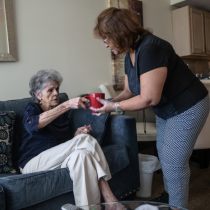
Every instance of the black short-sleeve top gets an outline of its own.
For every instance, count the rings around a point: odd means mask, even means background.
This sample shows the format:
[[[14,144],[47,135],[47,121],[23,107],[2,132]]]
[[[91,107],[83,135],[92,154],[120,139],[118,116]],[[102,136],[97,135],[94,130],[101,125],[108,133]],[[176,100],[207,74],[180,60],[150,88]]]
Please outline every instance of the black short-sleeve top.
[[[60,144],[70,139],[70,129],[68,117],[68,111],[58,117],[50,123],[43,128],[39,130],[37,129],[39,119],[39,115],[44,112],[38,104],[34,103],[29,103],[26,107],[24,113],[22,124],[21,137],[21,142],[19,150],[19,157],[18,161],[19,167],[24,168],[27,162],[44,151]]]
[[[190,108],[208,95],[208,91],[202,83],[192,72],[179,56],[175,52],[171,44],[166,41],[159,38],[153,35],[144,35],[138,44],[137,49],[135,55],[135,63],[134,67],[132,66],[129,53],[128,52],[125,58],[125,73],[128,77],[129,88],[132,93],[136,95],[141,95],[140,84],[140,76],[143,74],[155,69],[162,67],[167,67],[167,76],[162,93],[160,102],[155,106],[154,105],[153,110],[158,117],[165,119],[167,119],[173,116],[180,114]]]

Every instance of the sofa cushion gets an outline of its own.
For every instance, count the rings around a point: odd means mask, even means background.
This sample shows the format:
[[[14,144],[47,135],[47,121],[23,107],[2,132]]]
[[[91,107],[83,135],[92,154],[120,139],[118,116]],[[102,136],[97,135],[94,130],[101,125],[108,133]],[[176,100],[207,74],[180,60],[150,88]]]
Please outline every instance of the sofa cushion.
[[[16,115],[14,130],[15,135],[14,136],[13,144],[12,157],[12,163],[14,168],[18,171],[19,169],[17,164],[18,156],[18,152],[21,138],[21,129],[23,117],[24,110],[27,104],[34,101],[31,100],[31,98],[24,98],[26,99],[21,99],[4,101],[0,101],[0,111],[14,111]],[[68,100],[68,98],[67,94],[63,93],[62,92],[59,96],[59,103],[63,103],[64,101]]]
[[[69,117],[70,124],[71,130],[71,135],[73,138],[75,131],[76,133],[77,128],[82,127],[85,125],[90,125],[92,126],[92,130],[90,133],[90,135],[94,137],[98,142],[101,146],[106,129],[107,120],[109,116],[109,113],[101,116],[99,117],[95,115],[92,115],[92,114],[91,110],[88,109],[86,110],[82,108],[83,109],[74,109],[70,110]]]
[[[24,208],[41,202],[65,193],[73,191],[73,184],[69,175],[69,171],[66,167],[65,169],[59,169],[28,174],[19,174],[15,175],[7,174],[3,174],[0,177],[0,183],[3,187],[5,192],[6,198],[6,202],[7,210],[14,210]],[[112,145],[102,148],[104,153],[111,171],[112,176],[120,171],[129,165],[129,160],[127,152],[126,147],[119,145]]]
[[[72,182],[69,177],[69,172],[67,168],[63,169],[60,169],[48,171],[39,172],[28,174],[21,174],[0,178],[0,182],[4,189],[6,197],[6,205],[8,210],[12,210],[21,209],[25,207],[33,205],[49,199],[56,196],[72,191],[73,185],[72,187]]]
[[[5,201],[5,196],[3,187],[0,185],[0,210],[6,210]]]
[[[15,113],[12,111],[3,111],[5,112],[0,112],[0,174],[3,173],[7,173],[13,170],[12,165],[12,147],[14,132],[15,117],[16,117]]]
[[[0,174],[0,178],[12,176],[17,175],[19,174],[15,172],[16,173],[8,173]]]

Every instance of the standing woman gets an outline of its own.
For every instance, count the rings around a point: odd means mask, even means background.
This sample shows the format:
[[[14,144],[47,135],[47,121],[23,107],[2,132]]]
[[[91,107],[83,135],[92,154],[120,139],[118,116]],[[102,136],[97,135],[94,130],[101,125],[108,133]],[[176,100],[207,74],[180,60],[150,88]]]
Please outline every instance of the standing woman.
[[[189,159],[192,153],[197,138],[205,123],[209,113],[209,99],[208,92],[203,84],[194,75],[183,61],[175,52],[170,43],[155,36],[145,29],[140,26],[136,15],[133,11],[125,9],[110,8],[101,12],[98,17],[94,32],[95,37],[103,40],[106,48],[109,48],[115,55],[127,52],[125,59],[125,86],[123,91],[110,102],[101,99],[97,99],[105,105],[99,109],[95,109],[91,107],[91,109],[97,112],[99,116],[108,112],[117,111],[124,111],[128,110],[133,111],[147,109],[151,106],[156,115],[157,135],[157,147],[164,178],[164,186],[165,190],[159,198],[154,201],[162,202],[181,207],[186,207],[188,203],[189,185],[190,172],[189,163]]]

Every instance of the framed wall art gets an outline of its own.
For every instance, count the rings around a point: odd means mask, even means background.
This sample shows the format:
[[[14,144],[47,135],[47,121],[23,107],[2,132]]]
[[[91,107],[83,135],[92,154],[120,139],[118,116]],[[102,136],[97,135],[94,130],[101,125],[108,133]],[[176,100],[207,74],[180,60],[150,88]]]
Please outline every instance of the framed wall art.
[[[112,72],[113,86],[115,90],[123,90],[124,88],[124,81],[125,77],[124,62],[125,56],[126,54],[115,55],[112,53],[111,52],[112,66]],[[142,1],[134,0],[108,0],[108,7],[124,8],[129,9],[136,11],[139,22],[143,27],[143,16]]]
[[[14,23],[13,17],[12,0],[0,0],[0,61],[17,61],[16,44],[15,40]]]

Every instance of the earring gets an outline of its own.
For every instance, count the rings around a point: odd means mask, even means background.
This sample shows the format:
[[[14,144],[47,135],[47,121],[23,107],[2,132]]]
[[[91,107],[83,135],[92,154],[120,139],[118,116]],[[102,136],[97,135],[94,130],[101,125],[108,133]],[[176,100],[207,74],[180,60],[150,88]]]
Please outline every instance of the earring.
[[[40,99],[39,103],[41,106],[42,103]]]

